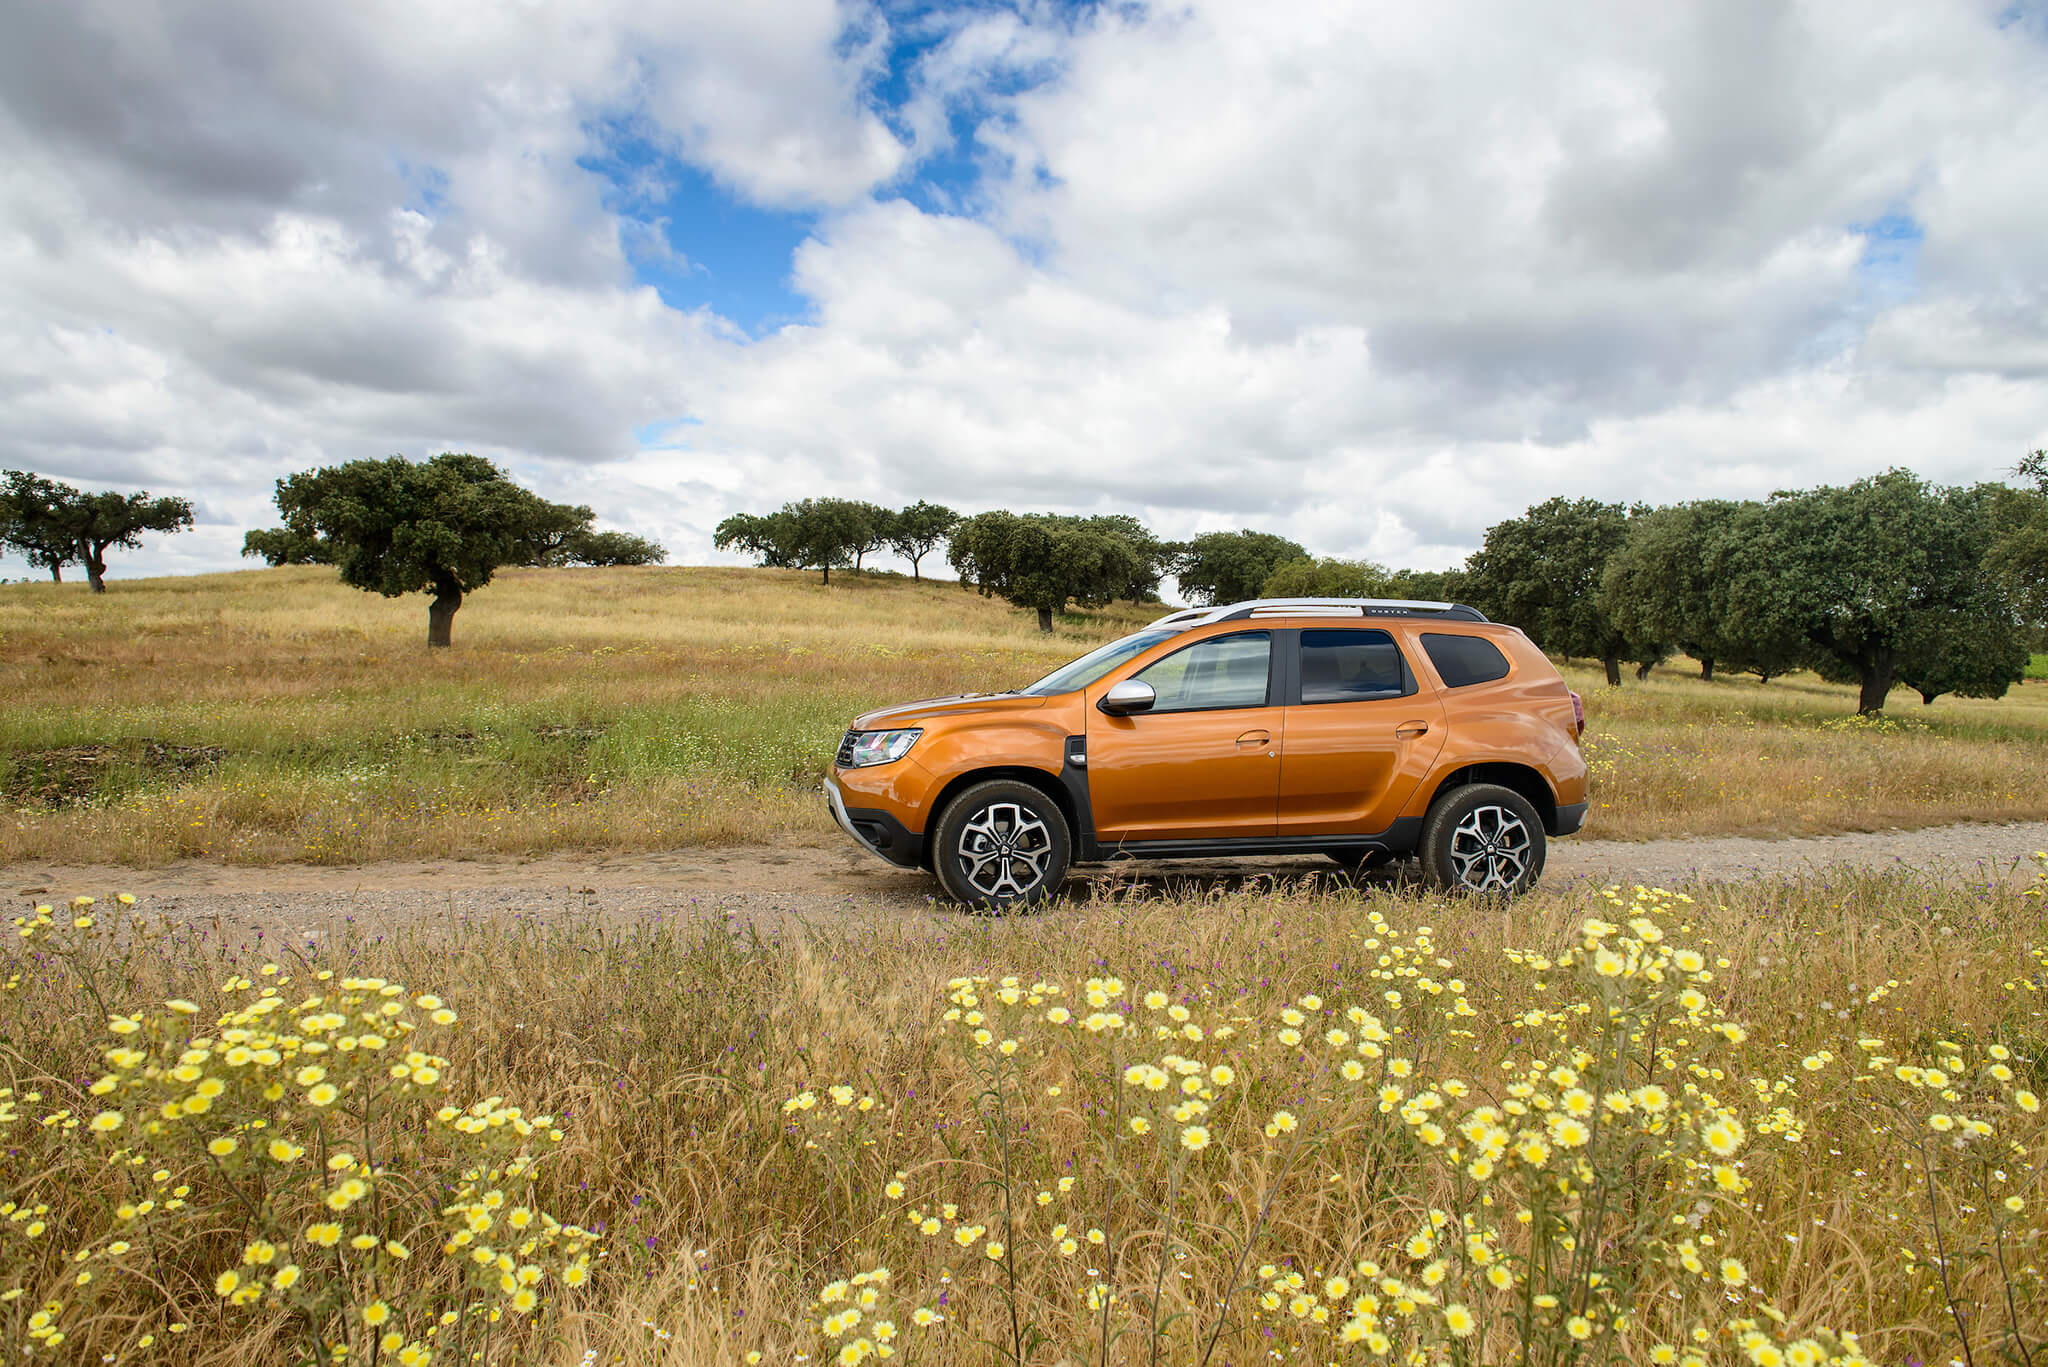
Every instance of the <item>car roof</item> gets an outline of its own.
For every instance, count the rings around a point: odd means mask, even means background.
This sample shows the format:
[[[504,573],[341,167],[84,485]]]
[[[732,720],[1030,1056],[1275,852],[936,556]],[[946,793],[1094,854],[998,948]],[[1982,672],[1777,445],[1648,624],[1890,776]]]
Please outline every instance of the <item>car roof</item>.
[[[1182,631],[1223,622],[1282,618],[1351,619],[1394,617],[1452,622],[1485,623],[1489,620],[1475,608],[1462,604],[1428,600],[1317,598],[1273,598],[1249,600],[1226,605],[1185,609],[1164,616],[1151,623],[1149,629],[1169,628]]]

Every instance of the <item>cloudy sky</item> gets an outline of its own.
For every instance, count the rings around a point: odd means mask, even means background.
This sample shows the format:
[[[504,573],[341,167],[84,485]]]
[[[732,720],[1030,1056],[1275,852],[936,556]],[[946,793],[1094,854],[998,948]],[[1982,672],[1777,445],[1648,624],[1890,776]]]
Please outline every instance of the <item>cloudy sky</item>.
[[[248,0],[0,0],[0,466],[193,498],[201,527],[120,559],[117,575],[234,567],[243,530],[275,522],[273,480],[325,462],[461,448],[494,457],[532,487],[705,563],[721,516],[814,494],[1022,509],[1137,512],[1169,535],[1247,525],[1287,532],[1317,551],[1429,567],[1461,559],[1490,522],[1554,493],[1663,501],[1851,479],[1896,464],[1951,483],[1996,477],[2048,436],[2048,7],[2037,3],[1528,3],[1518,0],[922,4],[893,0],[359,0],[323,6]]]

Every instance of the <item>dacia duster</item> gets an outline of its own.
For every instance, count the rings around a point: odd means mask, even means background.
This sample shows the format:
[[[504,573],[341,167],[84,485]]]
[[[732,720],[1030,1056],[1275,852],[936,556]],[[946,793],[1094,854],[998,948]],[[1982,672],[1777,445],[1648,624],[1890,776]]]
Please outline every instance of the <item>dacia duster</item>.
[[[896,865],[932,871],[950,898],[985,911],[1036,901],[1058,890],[1072,864],[1110,860],[1320,853],[1353,870],[1393,858],[1419,858],[1424,878],[1439,888],[1510,895],[1529,889],[1543,869],[1547,837],[1577,832],[1586,817],[1587,768],[1582,755],[1583,703],[1524,634],[1461,604],[1414,601],[1277,599],[1179,611],[1090,652],[1016,692],[930,700],[864,713],[843,736],[825,790],[837,823],[862,846]]]

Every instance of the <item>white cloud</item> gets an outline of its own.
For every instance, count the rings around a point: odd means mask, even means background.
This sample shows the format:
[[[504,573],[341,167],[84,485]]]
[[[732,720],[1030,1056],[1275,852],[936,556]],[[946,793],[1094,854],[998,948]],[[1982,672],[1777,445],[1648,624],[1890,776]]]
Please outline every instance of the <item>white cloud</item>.
[[[1433,6],[1204,3],[1072,13],[1032,4],[918,15],[828,0],[729,5],[194,7],[89,1],[22,9],[0,76],[0,459],[69,478],[199,495],[222,518],[261,525],[276,475],[352,456],[472,448],[697,560],[724,513],[814,494],[1143,513],[1171,535],[1246,523],[1288,532],[1321,551],[1441,565],[1465,553],[1490,521],[1557,492],[1623,499],[1755,494],[1904,464],[1946,481],[1990,477],[2048,436],[2048,256],[2035,199],[2048,174],[2048,47],[1983,4],[1716,3],[1558,8],[1479,0]],[[635,281],[621,242],[649,243],[580,161],[614,127],[673,150],[750,203],[824,212],[790,269],[815,318],[753,340],[715,316],[672,310]],[[887,117],[871,107],[889,44],[913,28],[932,40]],[[134,558],[135,566],[224,563],[239,533],[225,524]],[[932,186],[921,208],[886,196],[936,156],[988,168],[980,187]]]

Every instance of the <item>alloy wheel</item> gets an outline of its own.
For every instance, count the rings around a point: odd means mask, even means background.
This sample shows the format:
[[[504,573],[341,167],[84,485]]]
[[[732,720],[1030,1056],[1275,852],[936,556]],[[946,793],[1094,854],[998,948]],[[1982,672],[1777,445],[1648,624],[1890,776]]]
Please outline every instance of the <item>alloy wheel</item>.
[[[1471,892],[1514,892],[1529,873],[1534,841],[1524,820],[1501,806],[1485,805],[1474,808],[1454,828],[1449,851],[1456,884]]]
[[[1022,897],[1042,883],[1055,845],[1046,824],[1019,803],[996,802],[983,808],[961,828],[956,850],[965,879],[977,892],[989,898]]]

